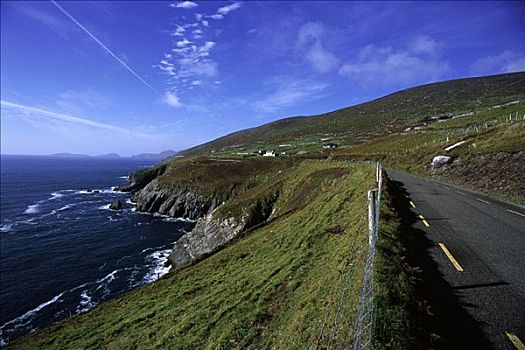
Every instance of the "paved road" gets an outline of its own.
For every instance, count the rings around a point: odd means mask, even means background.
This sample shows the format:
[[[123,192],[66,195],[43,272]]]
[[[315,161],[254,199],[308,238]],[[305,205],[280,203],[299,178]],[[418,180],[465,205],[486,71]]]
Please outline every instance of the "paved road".
[[[515,350],[523,350],[525,341],[525,208],[497,201],[492,198],[444,184],[416,177],[392,170],[387,170],[389,178],[399,183],[406,192],[407,199],[416,220],[411,224],[414,230],[425,237],[428,243],[426,249],[435,267],[434,276],[426,276],[434,281],[440,279],[444,280],[442,289],[449,288],[449,292],[457,302],[443,301],[440,306],[443,310],[437,310],[442,322],[448,323],[447,327],[456,329],[455,336],[462,339],[454,344],[464,348],[487,348]],[[467,329],[465,318],[459,317],[454,307],[461,308],[478,330],[480,336],[476,336],[471,327]],[[435,300],[439,300],[441,292],[437,286],[433,291]],[[477,344],[472,347],[467,344]]]

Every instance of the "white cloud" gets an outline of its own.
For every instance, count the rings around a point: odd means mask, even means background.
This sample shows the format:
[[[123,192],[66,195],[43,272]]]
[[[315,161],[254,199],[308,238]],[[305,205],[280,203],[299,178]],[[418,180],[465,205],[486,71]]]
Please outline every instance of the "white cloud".
[[[183,40],[176,42],[176,46],[178,47],[182,47],[186,46],[191,43],[190,41],[185,38]]]
[[[473,74],[480,75],[490,74],[505,73],[525,71],[525,55],[521,55],[515,52],[506,50],[499,55],[493,56],[488,56],[477,60],[471,65],[471,69]]]
[[[148,134],[137,132],[120,127],[115,126],[110,124],[97,122],[89,119],[56,112],[50,111],[35,107],[19,104],[4,100],[0,100],[0,105],[4,108],[20,111],[28,115],[42,117],[69,123],[77,124],[99,129],[107,130],[121,133],[129,136],[145,138],[151,138],[152,136]]]
[[[415,54],[430,55],[432,56],[437,54],[439,45],[435,40],[430,37],[426,36],[418,36],[409,46],[410,51]]]
[[[299,80],[280,79],[273,84],[277,86],[275,91],[253,104],[254,108],[269,112],[275,112],[283,108],[295,106],[305,102],[305,101],[317,99],[321,97],[321,93],[326,89],[328,85],[323,83],[313,81]]]
[[[318,72],[325,73],[335,70],[339,67],[339,59],[336,58],[334,54],[327,50],[324,46],[322,39],[324,36],[324,25],[320,22],[310,22],[303,25],[300,30],[298,36],[298,46],[300,49],[301,54],[310,65]]]
[[[171,7],[173,7],[187,9],[193,8],[198,6],[198,4],[194,2],[190,1],[182,1],[175,4],[170,4]]]
[[[213,77],[217,75],[217,63],[209,60],[204,60],[195,62],[194,60],[187,58],[177,60],[181,67],[181,76],[191,76],[195,75],[198,76]]]
[[[416,39],[413,43],[405,48],[381,47],[373,45],[369,45],[361,49],[358,55],[355,59],[343,64],[339,70],[339,74],[347,77],[357,82],[365,88],[372,88],[378,86],[389,86],[402,87],[418,83],[427,83],[441,79],[448,72],[450,68],[447,62],[441,59],[437,51],[437,45],[431,38],[425,37],[421,37]]]
[[[170,24],[174,27],[169,31],[169,35],[174,38],[172,47],[154,67],[159,69],[164,76],[170,91],[182,88],[192,89],[200,85],[202,81],[206,81],[206,78],[215,78],[218,74],[218,64],[212,55],[212,50],[215,45],[215,39],[221,35],[221,28],[216,28],[220,23],[211,20],[220,20],[224,19],[226,15],[238,9],[242,6],[241,2],[236,1],[219,8],[213,13],[207,13],[199,11],[199,13],[194,13],[190,16],[179,16],[180,22]],[[170,5],[173,7],[188,6],[188,1],[183,1]],[[211,82],[217,78],[209,80]]]
[[[222,15],[226,15],[230,12],[239,9],[242,5],[242,3],[238,2],[236,2],[229,5],[222,7],[217,10],[217,13]]]
[[[305,58],[311,65],[314,69],[322,73],[326,73],[338,68],[339,64],[339,60],[330,52],[324,49],[323,44],[319,41],[317,41],[307,50]]]
[[[174,93],[170,91],[166,91],[163,96],[162,101],[163,102],[168,105],[174,107],[178,107],[182,106],[182,104],[179,97]]]

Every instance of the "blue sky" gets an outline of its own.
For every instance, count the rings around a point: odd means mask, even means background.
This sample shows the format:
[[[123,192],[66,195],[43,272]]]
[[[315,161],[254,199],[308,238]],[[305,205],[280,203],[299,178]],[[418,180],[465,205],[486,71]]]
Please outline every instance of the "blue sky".
[[[115,152],[124,155],[168,149],[180,150],[237,130],[258,125],[287,116],[317,114],[370,100],[404,88],[440,80],[525,70],[525,6],[518,2],[413,2],[227,2],[94,1],[76,2],[21,2],[1,1],[1,152],[11,154],[43,154],[66,152],[97,154]]]

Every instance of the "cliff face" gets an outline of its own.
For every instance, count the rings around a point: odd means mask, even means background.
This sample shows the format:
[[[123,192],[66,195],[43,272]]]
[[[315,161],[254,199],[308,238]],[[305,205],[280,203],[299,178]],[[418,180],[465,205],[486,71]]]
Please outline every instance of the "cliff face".
[[[274,204],[278,198],[278,193],[270,193],[255,202],[248,202],[241,204],[237,216],[225,217],[222,209],[229,204],[220,206],[199,220],[193,230],[179,239],[175,244],[173,251],[169,256],[169,260],[172,266],[176,268],[186,265],[218,249],[233,239],[241,233],[267,222],[271,216]]]
[[[174,217],[182,217],[198,221],[192,231],[179,239],[175,244],[173,252],[168,259],[174,267],[180,267],[216,250],[243,232],[266,222],[272,214],[274,204],[278,197],[278,187],[265,187],[266,181],[281,173],[281,164],[274,161],[268,162],[260,161],[254,165],[263,166],[261,170],[246,162],[205,161],[190,163],[189,162],[169,167],[165,164],[136,172],[130,175],[129,183],[119,190],[132,192],[132,199],[138,211],[157,213]],[[250,175],[239,178],[239,170]],[[268,176],[261,181],[260,176]],[[248,171],[242,167],[249,167]]]
[[[222,198],[206,195],[195,189],[185,186],[177,186],[173,187],[162,184],[158,179],[154,179],[143,188],[132,195],[132,200],[137,204],[137,210],[147,212],[157,212],[161,214],[176,217],[182,217],[195,220],[205,215],[210,209],[214,208],[220,203],[222,203]]]
[[[160,176],[165,172],[167,168],[167,164],[161,164],[154,167],[149,168],[140,170],[133,173],[129,176],[128,184],[124,186],[118,188],[118,190],[125,192],[134,192],[142,189],[147,186],[150,182]]]

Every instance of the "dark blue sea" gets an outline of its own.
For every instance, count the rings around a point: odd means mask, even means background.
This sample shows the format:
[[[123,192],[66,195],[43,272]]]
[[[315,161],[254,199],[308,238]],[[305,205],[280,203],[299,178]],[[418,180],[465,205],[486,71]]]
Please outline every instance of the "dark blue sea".
[[[98,304],[140,286],[153,282],[169,271],[165,264],[172,245],[182,234],[192,228],[193,223],[177,219],[138,213],[134,209],[128,194],[113,191],[113,187],[125,183],[129,174],[139,168],[153,165],[144,161],[99,159],[93,158],[78,159],[23,156],[1,156],[0,254],[0,344],[63,319],[89,310]],[[126,205],[123,211],[108,210],[108,203],[119,198]]]

